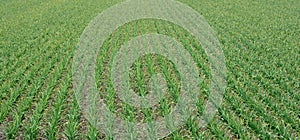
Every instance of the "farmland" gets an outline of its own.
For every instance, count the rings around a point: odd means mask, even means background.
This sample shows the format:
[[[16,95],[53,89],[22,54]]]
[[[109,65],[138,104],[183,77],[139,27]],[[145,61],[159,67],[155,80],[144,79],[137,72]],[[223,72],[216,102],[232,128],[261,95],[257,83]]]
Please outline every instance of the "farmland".
[[[300,1],[296,0],[282,1],[255,1],[229,0],[225,1],[185,0],[178,0],[191,7],[204,17],[210,25],[219,41],[225,57],[227,70],[226,75],[227,84],[222,104],[211,122],[205,128],[199,128],[191,117],[186,123],[163,139],[299,139],[300,135],[300,84]],[[51,0],[47,1],[35,0],[1,0],[0,5],[0,118],[0,139],[106,139],[110,138],[96,129],[84,116],[74,94],[72,79],[72,64],[76,48],[82,33],[92,20],[100,13],[111,6],[122,1],[120,0],[100,0],[96,1],[88,0]],[[208,57],[194,37],[181,27],[170,22],[157,19],[143,19],[128,23],[118,28],[104,43],[97,57],[96,76],[97,89],[103,93],[101,96],[105,101],[110,110],[125,120],[135,122],[147,122],[169,113],[177,102],[177,98],[180,93],[180,75],[171,61],[160,55],[150,54],[140,58],[132,64],[129,74],[131,88],[142,97],[146,94],[149,89],[147,85],[153,75],[159,73],[163,73],[169,88],[164,99],[155,108],[138,109],[121,101],[117,95],[110,79],[112,63],[111,59],[118,51],[121,45],[133,38],[148,33],[156,33],[170,36],[182,44],[191,55],[199,68],[199,76],[204,79],[200,84],[201,95],[197,107],[198,116],[203,112],[204,105],[210,93],[209,88],[211,77]]]

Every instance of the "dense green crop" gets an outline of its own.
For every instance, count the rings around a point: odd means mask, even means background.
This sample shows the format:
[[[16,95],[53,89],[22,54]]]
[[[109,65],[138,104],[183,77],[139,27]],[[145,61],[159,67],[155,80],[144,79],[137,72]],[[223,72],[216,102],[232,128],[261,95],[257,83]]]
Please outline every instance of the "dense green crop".
[[[234,0],[222,1],[190,0],[178,0],[188,5],[203,15],[213,29],[215,34],[221,43],[226,58],[227,76],[227,86],[222,106],[207,127],[198,129],[193,117],[189,118],[186,124],[171,134],[165,139],[277,139],[299,139],[300,123],[300,89],[299,85],[300,81],[300,0],[278,1],[269,0],[259,1]],[[96,1],[78,0],[51,0],[47,1],[35,0],[20,1],[14,0],[1,0],[0,6],[0,138],[15,139],[83,139],[110,138],[101,133],[84,118],[72,90],[72,58],[81,34],[90,21],[102,11],[122,0],[100,0]],[[197,110],[198,116],[202,113],[208,94],[211,75],[206,54],[194,37],[185,30],[177,25],[166,21],[154,19],[143,19],[126,24],[117,29],[105,42],[98,55],[96,72],[97,88],[105,94],[101,96],[105,101],[110,110],[125,120],[136,122],[148,122],[169,113],[177,102],[180,92],[180,75],[171,61],[161,55],[146,55],[135,62],[130,69],[130,82],[131,88],[142,96],[148,93],[149,89],[148,84],[152,75],[163,72],[168,87],[165,97],[154,108],[138,109],[121,101],[117,96],[111,81],[109,77],[111,73],[111,60],[118,50],[120,46],[134,37],[148,33],[157,33],[166,35],[174,38],[188,50],[199,68],[199,76],[204,79],[200,84],[202,95],[198,98]]]

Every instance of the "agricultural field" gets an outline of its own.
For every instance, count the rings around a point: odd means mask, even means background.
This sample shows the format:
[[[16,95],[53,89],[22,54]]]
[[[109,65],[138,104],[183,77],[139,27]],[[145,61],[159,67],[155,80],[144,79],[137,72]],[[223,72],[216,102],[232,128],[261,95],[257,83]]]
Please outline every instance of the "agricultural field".
[[[226,69],[226,87],[222,103],[212,120],[204,127],[197,126],[193,117],[188,118],[184,125],[162,139],[300,139],[300,23],[300,0],[263,0],[259,1],[237,0],[177,0],[192,8],[206,19],[220,43],[225,57]],[[123,0],[0,0],[0,139],[107,139],[111,138],[100,131],[87,120],[75,97],[73,87],[72,63],[77,45],[84,30],[98,14]],[[171,22],[158,19],[143,19],[127,23],[116,30],[105,41],[97,56],[96,79],[97,90],[101,91],[101,97],[107,105],[110,111],[126,121],[135,122],[148,122],[170,113],[177,101],[181,89],[180,75],[173,62],[163,56],[154,54],[145,55],[134,62],[129,71],[131,89],[141,96],[148,94],[149,88],[148,84],[154,74],[161,73],[165,77],[168,88],[163,99],[153,108],[137,108],[129,104],[122,102],[116,93],[111,79],[112,67],[112,57],[116,55],[121,45],[138,36],[151,33],[155,33],[169,36],[181,43],[194,59],[199,70],[199,76],[204,80],[198,83],[202,95],[198,97],[197,108],[197,116],[201,116],[210,93],[211,73],[210,65],[206,53],[194,36],[181,27]]]

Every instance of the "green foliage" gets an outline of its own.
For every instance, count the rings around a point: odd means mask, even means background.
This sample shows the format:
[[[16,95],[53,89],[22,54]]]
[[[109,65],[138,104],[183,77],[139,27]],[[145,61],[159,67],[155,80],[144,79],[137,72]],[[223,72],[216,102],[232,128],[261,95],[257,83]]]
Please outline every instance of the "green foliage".
[[[189,118],[185,124],[164,139],[299,139],[300,122],[299,115],[299,106],[300,97],[299,92],[300,38],[299,17],[300,2],[296,0],[284,1],[244,1],[240,0],[218,1],[194,0],[178,0],[190,6],[203,15],[214,30],[217,37],[222,44],[222,48],[226,57],[227,75],[227,87],[222,106],[212,121],[204,128],[199,128],[193,119],[202,115],[209,94],[210,76],[210,69],[206,54],[194,37],[184,29],[170,22],[154,19],[144,19],[125,24],[116,30],[105,42],[101,49],[97,59],[96,77],[98,89],[106,94],[101,96],[111,111],[123,119],[134,122],[150,122],[169,113],[177,102],[180,92],[180,75],[172,62],[162,56],[156,55],[147,55],[138,59],[132,66],[130,70],[130,84],[132,89],[141,96],[148,94],[150,77],[161,72],[169,85],[164,97],[155,107],[143,109],[136,108],[121,101],[117,96],[110,79],[112,59],[122,44],[137,36],[149,33],[157,33],[169,36],[181,43],[194,59],[199,69],[199,76],[204,80],[199,82],[202,95],[198,100],[196,116]],[[52,0],[48,1],[32,0],[24,1],[10,0],[3,0],[0,5],[0,69],[0,138],[17,139],[112,139],[103,134],[85,120],[72,91],[72,80],[71,69],[73,55],[80,36],[84,29],[92,19],[105,9],[121,1],[115,0],[88,1],[84,0]]]

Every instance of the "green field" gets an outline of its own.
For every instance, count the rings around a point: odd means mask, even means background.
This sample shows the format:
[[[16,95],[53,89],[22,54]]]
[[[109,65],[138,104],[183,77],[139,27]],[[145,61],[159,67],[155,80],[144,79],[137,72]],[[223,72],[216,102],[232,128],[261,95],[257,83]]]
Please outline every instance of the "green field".
[[[163,139],[300,139],[300,19],[300,0],[266,0],[258,1],[236,0],[178,0],[191,7],[202,15],[212,27],[226,58],[227,76],[227,85],[222,104],[212,121],[204,128],[198,129],[192,117],[181,127]],[[122,1],[120,0],[50,0],[46,1],[36,0],[0,0],[0,139],[109,139],[109,137],[100,132],[88,122],[81,110],[74,95],[72,81],[72,65],[74,53],[82,32],[97,15],[109,7]],[[134,122],[147,122],[169,113],[176,102],[180,89],[180,75],[171,61],[159,55],[147,55],[141,58],[133,64],[130,70],[130,79],[131,88],[142,96],[146,94],[149,89],[147,85],[151,76],[157,73],[163,73],[167,80],[168,90],[164,99],[160,101],[155,108],[138,109],[119,100],[109,77],[111,73],[111,57],[115,55],[121,45],[133,38],[148,33],[158,33],[172,37],[182,44],[191,54],[200,70],[199,76],[205,79],[200,83],[201,93],[197,107],[199,116],[202,112],[209,93],[209,87],[211,76],[207,56],[195,38],[184,29],[170,22],[156,19],[144,19],[131,22],[118,28],[104,43],[97,58],[96,78],[98,90],[106,94],[101,95],[111,111],[126,120]]]

